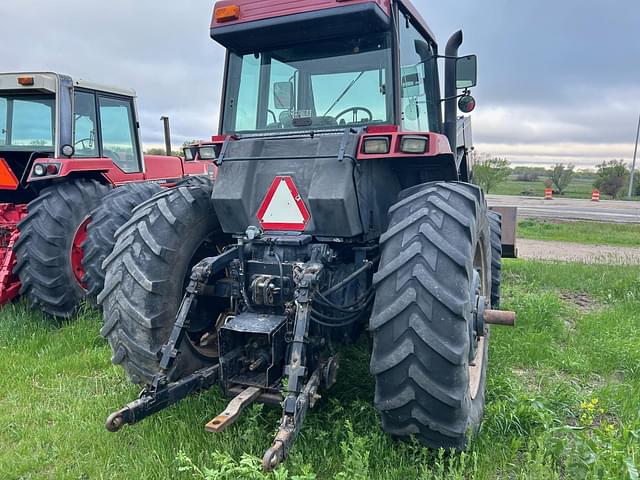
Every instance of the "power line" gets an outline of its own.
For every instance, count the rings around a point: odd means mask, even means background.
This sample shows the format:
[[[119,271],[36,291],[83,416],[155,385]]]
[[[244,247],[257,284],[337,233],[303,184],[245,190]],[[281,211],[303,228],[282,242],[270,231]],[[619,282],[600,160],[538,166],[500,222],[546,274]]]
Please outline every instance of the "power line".
[[[640,117],[639,115],[635,147],[632,166],[631,171],[630,182],[628,196],[630,199],[633,195],[634,182],[636,162],[638,150],[638,143],[640,139]]]

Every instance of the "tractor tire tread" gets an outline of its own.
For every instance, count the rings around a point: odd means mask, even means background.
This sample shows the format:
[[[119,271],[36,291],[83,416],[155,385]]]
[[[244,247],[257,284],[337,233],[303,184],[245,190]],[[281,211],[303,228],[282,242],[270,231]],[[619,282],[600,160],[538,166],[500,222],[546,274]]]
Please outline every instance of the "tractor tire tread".
[[[169,337],[182,296],[182,284],[191,266],[185,263],[186,254],[185,235],[202,236],[200,243],[206,238],[219,232],[219,226],[210,199],[213,184],[209,181],[169,189],[161,192],[135,208],[129,221],[119,228],[115,235],[115,246],[111,254],[104,260],[105,276],[105,287],[98,296],[98,303],[102,305],[104,314],[104,325],[100,333],[108,340],[113,353],[112,362],[122,366],[135,384],[148,385],[159,370],[160,349]],[[181,352],[180,361],[186,363],[198,361],[191,350]]]
[[[89,298],[95,299],[104,286],[104,271],[102,267],[104,260],[112,251],[115,243],[114,235],[116,231],[130,219],[134,208],[161,191],[162,187],[158,184],[153,182],[144,182],[129,184],[115,189],[104,197],[101,203],[91,214],[92,220],[87,229],[87,239],[84,244],[85,254],[83,264],[85,271],[85,281]]]
[[[76,281],[71,266],[71,243],[78,228],[91,211],[109,191],[110,187],[93,180],[77,179],[66,183],[55,184],[45,188],[37,198],[28,205],[28,216],[17,225],[21,235],[15,246],[17,262],[14,270],[18,275],[22,284],[20,293],[26,297],[30,306],[35,309],[40,309],[49,315],[61,318],[69,318],[74,314],[79,304],[85,297],[85,292]]]
[[[469,328],[471,300],[467,286],[473,277],[473,249],[477,242],[483,242],[488,250],[488,229],[484,196],[479,188],[469,184],[454,182],[435,182],[412,188],[400,193],[398,202],[389,209],[389,226],[381,241],[382,255],[378,272],[374,274],[374,284],[377,293],[370,324],[373,337],[373,347],[370,369],[376,380],[374,403],[381,416],[383,429],[395,437],[416,436],[423,444],[435,448],[464,448],[468,440],[468,430],[477,428],[480,419],[471,411],[475,404],[468,399]]]

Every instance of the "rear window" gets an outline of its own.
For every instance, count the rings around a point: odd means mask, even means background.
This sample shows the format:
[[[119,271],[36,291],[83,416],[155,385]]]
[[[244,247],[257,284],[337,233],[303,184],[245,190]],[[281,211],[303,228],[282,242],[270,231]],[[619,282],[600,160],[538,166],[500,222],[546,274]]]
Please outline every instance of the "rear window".
[[[55,135],[55,102],[53,96],[30,95],[26,96],[14,96],[0,95],[0,145],[7,147],[53,147]]]

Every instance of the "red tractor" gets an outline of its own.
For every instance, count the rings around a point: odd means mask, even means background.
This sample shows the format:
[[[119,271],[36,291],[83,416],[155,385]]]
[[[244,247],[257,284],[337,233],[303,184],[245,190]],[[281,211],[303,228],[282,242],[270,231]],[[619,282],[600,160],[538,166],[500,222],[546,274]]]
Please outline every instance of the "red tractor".
[[[266,2],[259,0],[227,0],[216,3],[210,35],[227,49],[216,178],[214,186],[187,186],[164,192],[136,210],[131,220],[118,231],[114,250],[105,261],[106,283],[99,297],[104,313],[103,335],[110,341],[114,363],[122,365],[133,382],[146,386],[141,397],[108,417],[107,428],[111,431],[133,424],[196,391],[219,385],[232,400],[227,409],[205,427],[211,431],[223,431],[253,400],[281,406],[284,413],[274,441],[263,457],[263,468],[271,471],[287,456],[309,410],[335,381],[338,364],[336,344],[352,342],[365,332],[372,337],[370,372],[375,378],[375,401],[384,431],[397,438],[415,437],[427,447],[463,449],[483,416],[490,323],[514,325],[515,313],[498,311],[501,263],[501,228],[499,215],[489,212],[482,190],[472,183],[469,122],[458,120],[458,107],[468,113],[475,103],[468,90],[476,85],[476,56],[457,56],[463,33],[453,34],[442,56],[432,32],[409,0],[314,0],[294,2]],[[444,95],[440,92],[438,62],[442,58],[445,64]]]
[[[99,257],[104,257],[113,248],[113,235],[94,248],[90,259],[83,264],[87,229],[91,222],[91,212],[114,187],[123,187],[117,191],[121,197],[127,197],[130,205],[146,200],[161,189],[160,185],[174,185],[186,176],[207,174],[211,162],[185,161],[178,157],[143,156],[135,100],[135,91],[102,86],[54,73],[0,73],[0,235],[2,242],[0,253],[0,304],[4,304],[22,294],[28,297],[30,304],[53,316],[70,317],[87,292],[87,282],[93,282],[94,290],[102,289],[90,278],[85,278],[85,271],[100,271]],[[125,222],[131,215],[130,210],[119,217],[109,214],[108,222],[114,227]]]

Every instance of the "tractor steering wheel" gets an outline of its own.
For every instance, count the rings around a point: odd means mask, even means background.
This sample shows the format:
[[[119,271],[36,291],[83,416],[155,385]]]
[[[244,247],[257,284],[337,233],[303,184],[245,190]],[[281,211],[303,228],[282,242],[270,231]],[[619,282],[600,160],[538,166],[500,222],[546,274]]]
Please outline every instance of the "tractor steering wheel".
[[[95,149],[91,146],[92,147],[87,147],[87,144],[92,146],[93,140],[92,138],[85,138],[75,142],[75,146],[81,145],[82,146],[82,150],[91,150]]]
[[[353,112],[353,123],[358,123],[357,116],[357,111],[363,111],[369,116],[368,121],[372,121],[373,117],[372,113],[368,108],[362,107],[357,106],[355,107],[351,107],[341,112],[334,117],[337,123],[339,118],[350,112]]]

